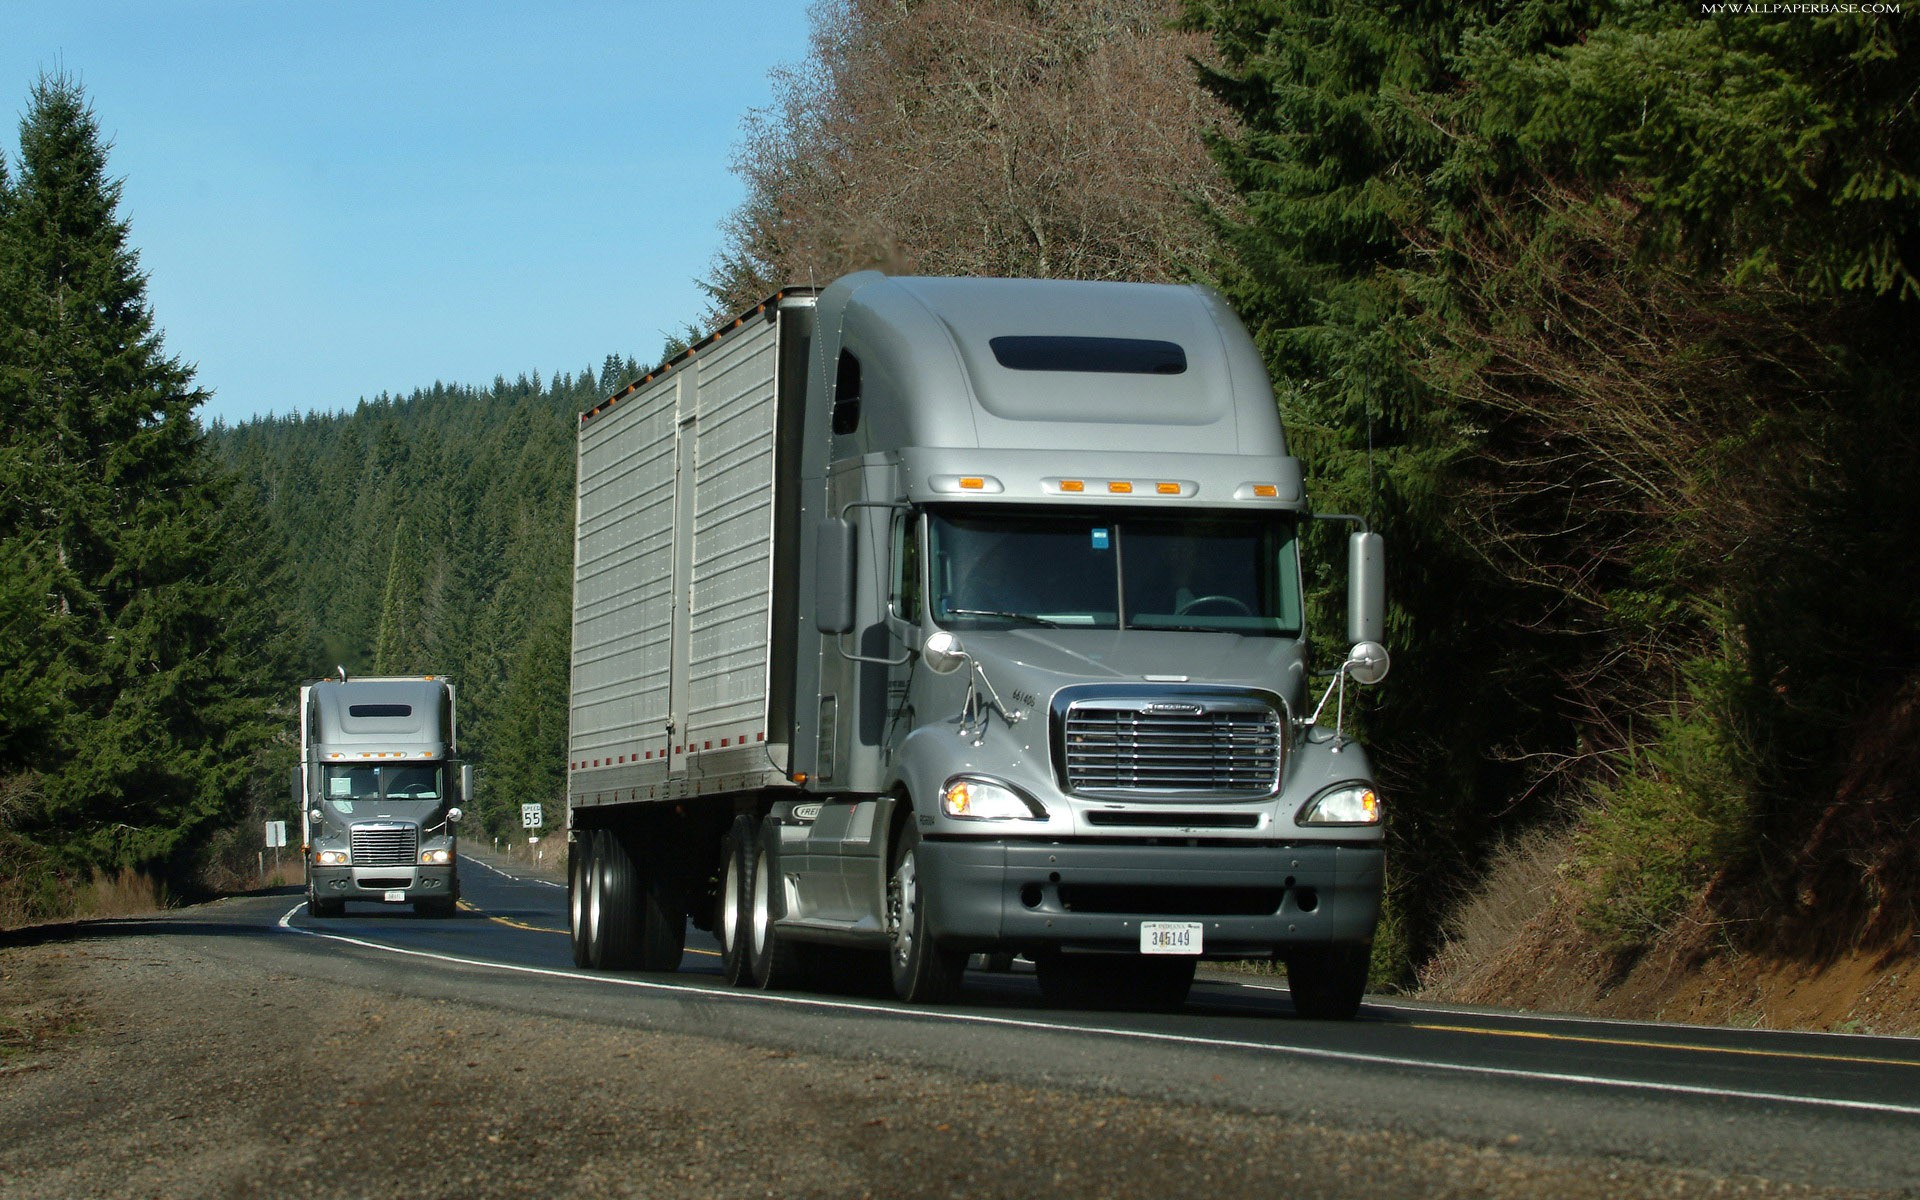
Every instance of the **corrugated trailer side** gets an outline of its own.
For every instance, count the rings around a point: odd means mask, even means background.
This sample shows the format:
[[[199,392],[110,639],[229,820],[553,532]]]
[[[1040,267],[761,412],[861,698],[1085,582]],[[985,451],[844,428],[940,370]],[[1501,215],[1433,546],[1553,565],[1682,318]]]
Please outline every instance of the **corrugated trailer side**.
[[[574,808],[664,800],[785,785],[787,681],[769,676],[776,610],[775,555],[783,408],[791,424],[801,405],[797,380],[789,404],[780,390],[804,355],[792,342],[804,336],[805,324],[775,318],[811,304],[810,296],[784,296],[699,344],[582,417],[578,443],[575,587],[569,755],[569,803]]]

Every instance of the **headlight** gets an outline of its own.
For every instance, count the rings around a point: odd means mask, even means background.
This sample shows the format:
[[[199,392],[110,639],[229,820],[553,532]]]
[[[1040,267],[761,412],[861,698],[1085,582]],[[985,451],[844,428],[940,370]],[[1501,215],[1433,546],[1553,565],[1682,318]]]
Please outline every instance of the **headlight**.
[[[421,850],[419,857],[419,863],[430,865],[443,865],[452,861],[452,853],[444,848]]]
[[[1303,825],[1376,825],[1382,821],[1382,805],[1376,792],[1369,784],[1347,783],[1328,789],[1312,800],[1301,811],[1297,822]]]
[[[1047,811],[1041,804],[1008,785],[977,777],[961,776],[948,781],[942,792],[941,801],[942,812],[951,817],[972,820],[1047,820]]]
[[[340,866],[351,865],[350,851],[339,849],[323,849],[315,851],[315,861],[317,865],[326,866]]]

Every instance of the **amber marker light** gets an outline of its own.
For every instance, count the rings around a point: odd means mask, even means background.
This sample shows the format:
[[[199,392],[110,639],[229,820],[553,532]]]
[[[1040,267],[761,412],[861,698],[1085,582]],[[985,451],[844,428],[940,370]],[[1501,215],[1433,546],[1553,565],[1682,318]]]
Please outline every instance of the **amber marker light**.
[[[1181,492],[1180,484],[1168,482],[1160,482],[1156,484],[1156,493],[1162,495],[1179,495]]]
[[[1121,481],[1111,481],[1108,485],[1109,492],[1115,494],[1131,494],[1133,490],[1133,486],[1131,482]]]
[[[962,477],[959,481],[959,485],[962,489],[971,490],[983,490],[985,486],[985,480],[981,477]]]
[[[1085,489],[1085,485],[1083,481],[1079,480],[1063,480],[1060,484],[1060,488],[1063,492],[1074,493],[1082,493]]]
[[[1271,484],[1256,484],[1253,489],[1253,494],[1259,498],[1276,498],[1278,494],[1277,487]]]

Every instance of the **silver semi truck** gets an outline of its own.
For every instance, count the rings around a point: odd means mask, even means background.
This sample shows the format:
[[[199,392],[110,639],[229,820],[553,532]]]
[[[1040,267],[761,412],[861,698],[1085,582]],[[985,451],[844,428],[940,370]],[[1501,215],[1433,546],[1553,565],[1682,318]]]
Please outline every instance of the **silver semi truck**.
[[[303,685],[300,690],[300,766],[294,770],[293,794],[301,819],[309,912],[315,917],[341,916],[347,902],[410,903],[418,915],[452,916],[459,896],[456,831],[462,798],[471,792],[471,768],[457,761],[456,691],[451,680],[434,676],[349,678],[343,669],[336,678]]]
[[[773,297],[580,418],[569,772],[570,909],[575,962],[598,968],[676,969],[688,919],[718,936],[728,981],[768,989],[881,969],[908,1002],[952,996],[971,953],[1029,956],[1052,1002],[1171,1008],[1183,1003],[1199,958],[1277,957],[1301,1013],[1349,1018],[1361,1000],[1383,884],[1382,813],[1365,750],[1339,729],[1346,682],[1384,676],[1382,554],[1378,534],[1350,533],[1349,653],[1321,689],[1309,676],[1299,546],[1308,508],[1256,347],[1217,293],[1199,287],[998,279],[899,278],[868,272]]]

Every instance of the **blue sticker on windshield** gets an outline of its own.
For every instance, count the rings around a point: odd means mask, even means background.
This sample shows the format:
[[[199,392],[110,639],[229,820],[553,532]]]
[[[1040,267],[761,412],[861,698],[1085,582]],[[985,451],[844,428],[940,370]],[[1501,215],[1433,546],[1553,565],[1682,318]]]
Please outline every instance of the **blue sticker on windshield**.
[[[1091,530],[1092,538],[1092,548],[1096,550],[1105,550],[1109,548],[1109,530],[1105,528],[1095,528]]]

